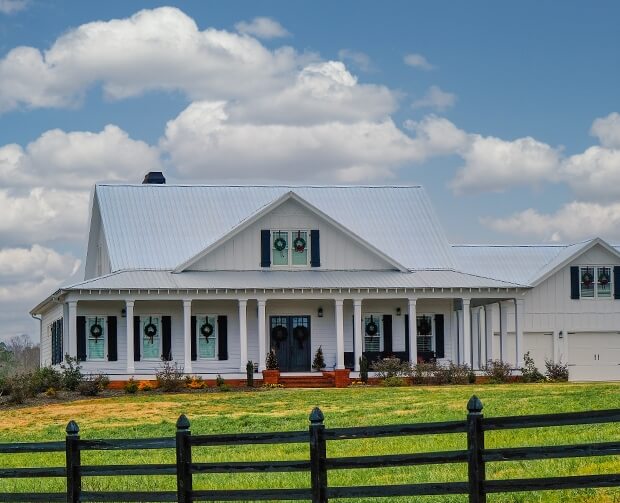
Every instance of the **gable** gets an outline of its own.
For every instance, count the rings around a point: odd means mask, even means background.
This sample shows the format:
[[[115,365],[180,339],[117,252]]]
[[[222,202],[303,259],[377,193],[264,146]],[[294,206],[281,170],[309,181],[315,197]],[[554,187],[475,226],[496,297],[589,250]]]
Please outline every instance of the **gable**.
[[[394,265],[372,251],[368,247],[348,236],[325,218],[312,211],[291,197],[275,207],[240,232],[235,234],[188,267],[187,270],[200,271],[229,270],[227,271],[259,270],[261,258],[260,240],[261,230],[266,229],[274,231],[319,230],[321,238],[321,270],[386,270],[395,269]]]
[[[595,244],[593,247],[589,248],[569,263],[568,267],[576,265],[581,265],[585,266],[590,265],[616,265],[620,264],[620,258],[615,254],[600,244]]]
[[[91,210],[90,229],[87,247],[87,252],[85,266],[85,279],[89,279],[110,273],[111,267],[105,233],[102,222],[97,198],[95,193],[91,206]]]

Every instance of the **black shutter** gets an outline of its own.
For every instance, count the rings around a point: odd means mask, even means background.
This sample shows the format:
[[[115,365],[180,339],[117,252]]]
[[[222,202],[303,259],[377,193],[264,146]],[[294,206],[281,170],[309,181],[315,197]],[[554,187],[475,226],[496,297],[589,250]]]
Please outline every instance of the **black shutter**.
[[[117,348],[117,316],[108,316],[107,320],[108,330],[108,361],[118,361]]]
[[[614,298],[616,299],[620,299],[620,266],[614,266],[614,275],[613,279],[614,283]]]
[[[311,267],[320,267],[320,239],[319,230],[310,230],[311,242]]]
[[[436,314],[435,317],[435,334],[436,356],[438,358],[444,358],[445,353],[444,344],[444,314]]]
[[[163,360],[170,361],[172,360],[172,356],[171,325],[171,316],[162,316],[162,353],[163,351],[162,358]]]
[[[580,299],[580,288],[579,267],[577,266],[570,266],[571,288],[571,299]]]
[[[384,355],[388,356],[393,353],[392,332],[392,315],[383,315],[383,320],[384,342]]]
[[[197,360],[197,355],[196,326],[197,320],[196,316],[191,316],[191,358],[192,362]]]
[[[218,360],[228,360],[227,337],[227,316],[218,316],[217,320],[218,326]]]
[[[52,365],[58,364],[57,360],[56,335],[56,329],[57,323],[55,320],[51,325],[51,342],[52,350],[51,361]]]
[[[141,329],[140,316],[134,316],[134,361],[140,361],[141,357],[141,339],[142,341],[141,333]]]
[[[86,361],[86,318],[83,316],[77,316],[76,321],[77,347],[77,359],[80,361]]]
[[[407,313],[405,316],[405,351],[407,355],[408,360],[411,361],[410,355],[409,336],[409,317]]]
[[[271,263],[270,259],[271,241],[271,234],[270,230],[261,230],[261,267],[270,267]]]

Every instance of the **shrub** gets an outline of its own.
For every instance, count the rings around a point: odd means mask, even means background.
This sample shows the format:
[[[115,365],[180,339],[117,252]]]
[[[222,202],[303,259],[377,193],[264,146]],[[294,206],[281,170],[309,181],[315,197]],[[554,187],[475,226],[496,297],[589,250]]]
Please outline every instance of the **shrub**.
[[[96,396],[105,389],[109,384],[110,380],[106,375],[102,374],[96,375],[89,375],[82,380],[79,384],[77,389],[80,394],[86,396]]]
[[[57,390],[55,388],[51,387],[50,386],[44,393],[46,397],[51,398],[57,398],[58,396]]]
[[[45,392],[51,388],[57,390],[61,389],[63,385],[63,376],[59,371],[51,367],[43,367],[36,370],[30,375],[31,385],[33,392],[40,393]]]
[[[447,384],[455,384],[459,385],[473,383],[475,382],[475,375],[467,364],[457,364],[450,362],[448,366],[442,369],[444,376],[442,381]]]
[[[185,379],[186,383],[185,386],[189,389],[197,390],[207,388],[208,386],[201,376],[187,376]]]
[[[549,381],[556,382],[564,382],[568,381],[569,376],[568,365],[560,362],[556,363],[550,360],[545,360],[545,364],[546,370],[545,375]]]
[[[132,376],[125,384],[123,390],[124,388],[125,393],[130,394],[135,394],[138,390],[138,384]]]
[[[172,362],[167,360],[163,360],[159,370],[156,373],[156,378],[159,388],[166,392],[172,392],[181,390],[184,384],[183,371],[183,367],[178,365],[176,362]]]
[[[388,387],[399,387],[404,386],[405,383],[402,377],[392,376],[383,379],[382,384],[383,386]]]
[[[541,382],[545,381],[545,377],[537,368],[534,361],[529,352],[524,354],[524,365],[521,369],[523,381],[527,383],[534,383]]]
[[[143,381],[139,383],[138,388],[139,391],[143,391],[145,392],[152,391],[154,388],[153,383],[145,381]]]
[[[322,346],[319,346],[317,350],[316,351],[314,359],[312,364],[312,368],[316,371],[320,371],[324,369],[326,365],[325,366],[324,354],[323,356]]]
[[[216,385],[219,389],[220,388],[225,385],[225,380],[219,373],[216,378]]]
[[[32,373],[24,373],[15,375],[7,379],[6,386],[9,393],[9,403],[16,404],[22,404],[26,398],[32,398],[37,394],[32,385]]]
[[[421,385],[426,385],[441,384],[444,382],[445,376],[442,368],[435,363],[418,363],[411,368],[411,374],[412,384]]]
[[[269,370],[277,370],[279,369],[279,365],[276,354],[275,349],[272,348],[268,354],[267,353],[266,362],[266,369]]]
[[[511,366],[509,363],[498,360],[489,360],[486,367],[484,369],[484,374],[489,378],[489,382],[493,384],[497,384],[504,383],[508,382],[511,375]]]
[[[380,359],[372,363],[371,368],[377,373],[380,378],[385,379],[392,377],[403,377],[409,374],[410,370],[408,362],[402,362],[398,357],[389,357],[387,358]]]
[[[75,391],[84,377],[81,371],[81,367],[77,358],[70,356],[66,353],[64,362],[60,364],[62,371],[62,385],[64,389],[71,391]]]
[[[227,384],[226,385],[225,383],[219,386],[218,387],[218,388],[220,392],[227,392],[231,391],[231,387]]]
[[[246,365],[246,383],[248,387],[253,387],[254,385],[254,364],[252,361],[248,361]]]
[[[369,366],[368,361],[366,357],[362,355],[359,359],[360,369],[360,379],[362,383],[367,384],[368,382],[368,372]]]
[[[261,388],[266,389],[280,389],[284,388],[284,385],[280,384],[275,384],[263,384],[261,387]]]

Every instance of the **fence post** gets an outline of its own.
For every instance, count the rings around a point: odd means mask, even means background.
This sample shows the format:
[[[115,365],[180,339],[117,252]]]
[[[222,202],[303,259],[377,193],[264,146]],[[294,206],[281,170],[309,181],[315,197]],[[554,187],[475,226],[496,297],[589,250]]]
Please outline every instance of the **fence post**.
[[[66,459],[67,503],[79,503],[81,499],[81,459],[79,442],[80,438],[79,433],[79,426],[75,421],[71,420],[66,427]]]
[[[328,503],[327,490],[328,483],[327,479],[326,458],[326,443],[324,435],[325,426],[323,422],[324,416],[321,410],[316,406],[309,415],[310,425],[309,429],[310,435],[310,453],[311,475],[312,503]]]
[[[473,395],[470,399],[467,405],[468,412],[467,419],[467,438],[468,460],[469,503],[486,503],[486,492],[484,487],[485,477],[485,465],[482,455],[484,448],[484,433],[482,421],[483,417],[482,411],[483,405],[477,396]]]
[[[192,461],[191,450],[191,439],[190,422],[183,413],[178,419],[176,423],[177,430],[176,433],[176,453],[177,475],[177,493],[178,503],[192,503],[192,478],[191,465]]]

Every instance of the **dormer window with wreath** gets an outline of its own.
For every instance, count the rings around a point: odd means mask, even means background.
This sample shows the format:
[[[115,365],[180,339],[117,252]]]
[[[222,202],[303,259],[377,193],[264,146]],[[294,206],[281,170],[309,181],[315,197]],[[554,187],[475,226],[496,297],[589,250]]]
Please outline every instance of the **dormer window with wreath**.
[[[309,232],[306,230],[279,230],[271,232],[271,262],[273,266],[282,266],[305,267],[309,267]]]
[[[579,268],[580,290],[580,298],[612,298],[612,268],[609,266],[583,266]]]

